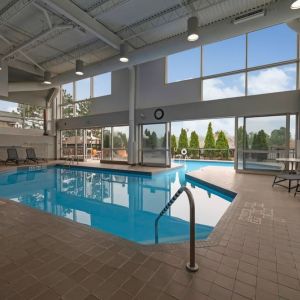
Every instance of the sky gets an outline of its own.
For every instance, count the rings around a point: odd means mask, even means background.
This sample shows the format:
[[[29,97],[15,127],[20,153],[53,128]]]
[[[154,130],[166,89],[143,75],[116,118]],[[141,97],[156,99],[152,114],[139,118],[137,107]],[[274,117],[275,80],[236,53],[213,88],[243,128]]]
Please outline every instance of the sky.
[[[296,58],[297,46],[296,48],[297,34],[284,24],[281,24],[254,32],[248,34],[248,67],[253,67],[282,61],[291,60]],[[204,46],[202,55],[203,57],[203,64],[202,68],[204,76],[212,75],[235,70],[246,68],[246,35],[236,37]],[[296,89],[296,64],[287,64],[289,65],[280,66],[248,72],[248,95],[252,95],[292,90]],[[201,70],[201,48],[194,48],[189,50],[168,56],[167,61],[167,82],[173,82],[195,78],[199,78]],[[211,100],[241,96],[245,96],[245,73],[208,79],[203,80],[203,100]],[[111,93],[111,73],[105,73],[94,77],[94,92],[95,96],[103,96]],[[181,127],[197,131],[200,135],[204,135],[206,131],[208,120],[194,121],[172,123],[172,132],[179,135]],[[82,100],[90,98],[90,79],[84,79],[76,82],[76,88],[77,100]],[[233,136],[234,124],[233,119],[219,119],[213,121],[213,126],[215,131],[222,129]],[[0,110],[9,111],[16,109],[17,105],[11,102],[0,101]],[[67,93],[73,94],[72,83],[63,86],[67,91]],[[274,128],[270,121],[269,129]]]

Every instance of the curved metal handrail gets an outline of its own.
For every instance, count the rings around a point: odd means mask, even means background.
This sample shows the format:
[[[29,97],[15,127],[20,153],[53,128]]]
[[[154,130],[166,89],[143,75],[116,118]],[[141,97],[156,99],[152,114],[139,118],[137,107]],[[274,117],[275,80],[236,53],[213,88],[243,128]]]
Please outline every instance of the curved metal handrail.
[[[181,194],[184,192],[187,194],[190,206],[190,260],[186,265],[187,270],[193,272],[199,271],[198,270],[198,266],[195,261],[195,205],[193,196],[191,192],[186,186],[181,186],[167,204],[163,209],[158,216],[155,221],[155,242],[157,245],[158,241],[158,223],[160,219],[166,212]]]

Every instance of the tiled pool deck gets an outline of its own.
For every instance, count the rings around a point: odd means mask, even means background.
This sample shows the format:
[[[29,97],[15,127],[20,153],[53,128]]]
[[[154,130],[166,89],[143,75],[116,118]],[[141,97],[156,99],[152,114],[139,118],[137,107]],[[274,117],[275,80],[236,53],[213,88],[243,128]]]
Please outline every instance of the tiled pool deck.
[[[300,299],[300,194],[295,198],[282,188],[271,188],[272,176],[237,174],[231,169],[220,167],[208,167],[191,175],[239,193],[217,226],[209,243],[197,243],[196,260],[199,266],[199,272],[192,274],[185,271],[185,264],[188,259],[188,245],[158,246],[141,246],[56,216],[50,215],[13,202],[4,200],[0,200],[0,299],[54,299],[86,300],[101,299],[185,299],[189,300],[214,299]]]

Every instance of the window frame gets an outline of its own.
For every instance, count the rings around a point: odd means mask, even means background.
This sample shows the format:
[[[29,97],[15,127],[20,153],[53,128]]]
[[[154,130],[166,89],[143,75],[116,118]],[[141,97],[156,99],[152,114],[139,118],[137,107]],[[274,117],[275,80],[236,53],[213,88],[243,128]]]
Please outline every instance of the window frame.
[[[200,78],[186,79],[169,83],[167,82],[168,66],[168,57],[165,57],[164,70],[164,77],[165,85],[175,84],[181,82],[189,80],[198,79],[200,80],[200,101],[210,101],[232,99],[230,98],[226,98],[210,100],[204,100],[203,86],[203,82],[208,79],[219,78],[231,75],[234,75],[244,73],[245,75],[245,96],[241,97],[247,97],[249,93],[248,92],[248,73],[251,73],[253,71],[257,71],[274,67],[296,64],[296,83],[295,90],[299,90],[300,85],[299,81],[300,81],[299,75],[300,67],[299,65],[300,61],[300,48],[299,50],[300,39],[299,34],[297,34],[296,45],[296,58],[288,60],[255,66],[253,67],[248,67],[248,55],[249,50],[248,39],[248,35],[254,32],[283,24],[286,23],[279,23],[271,26],[268,26],[255,31],[251,31],[244,34],[246,43],[245,48],[245,68],[240,69],[231,71],[214,74],[204,76],[203,73],[204,58],[202,45],[196,48],[200,48]],[[263,94],[256,94],[259,95],[264,95],[269,93]]]

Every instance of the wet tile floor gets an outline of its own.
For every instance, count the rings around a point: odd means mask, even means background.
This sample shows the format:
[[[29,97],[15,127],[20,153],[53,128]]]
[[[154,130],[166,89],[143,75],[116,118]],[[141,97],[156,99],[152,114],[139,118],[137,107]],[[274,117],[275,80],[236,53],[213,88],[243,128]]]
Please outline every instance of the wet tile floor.
[[[196,273],[189,273],[184,269],[188,258],[188,244],[165,246],[141,246],[92,229],[84,225],[38,211],[11,201],[0,200],[0,299],[39,299],[43,300],[66,299],[74,300],[113,299],[123,300],[130,299],[198,299],[300,299],[300,195],[294,197],[282,188],[271,188],[272,176],[240,174],[222,167],[207,167],[203,171],[195,172],[194,176],[237,192],[238,195],[219,223],[212,236],[212,243],[197,243],[196,258],[200,270]]]

